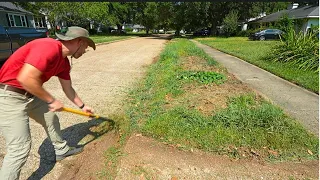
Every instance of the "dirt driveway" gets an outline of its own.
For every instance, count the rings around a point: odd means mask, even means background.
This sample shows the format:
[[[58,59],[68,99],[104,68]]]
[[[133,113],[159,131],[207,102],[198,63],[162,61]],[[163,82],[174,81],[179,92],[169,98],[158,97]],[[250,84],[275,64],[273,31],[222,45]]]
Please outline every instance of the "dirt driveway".
[[[154,58],[159,55],[164,46],[167,39],[156,37],[142,37],[98,46],[96,52],[91,49],[78,60],[73,60],[73,65],[71,71],[71,76],[73,81],[73,85],[75,89],[86,104],[94,108],[97,114],[102,114],[106,116],[116,112],[121,105],[122,99],[132,84],[141,78],[145,71],[145,67],[151,64]],[[45,132],[41,126],[30,119],[30,123],[32,138],[32,149],[28,159],[22,170],[20,179],[47,179],[49,180],[58,179],[64,167],[62,162],[54,163],[54,151],[46,136]],[[89,127],[96,122],[87,123],[88,118],[63,112],[58,113],[61,120],[60,123],[65,137],[71,145],[77,144],[88,132]],[[57,78],[52,78],[45,86],[55,97],[65,103],[66,107],[76,108],[73,104],[69,102],[62,92]],[[5,148],[5,143],[3,138],[0,134],[0,163],[2,164]],[[71,156],[69,159],[75,158]]]

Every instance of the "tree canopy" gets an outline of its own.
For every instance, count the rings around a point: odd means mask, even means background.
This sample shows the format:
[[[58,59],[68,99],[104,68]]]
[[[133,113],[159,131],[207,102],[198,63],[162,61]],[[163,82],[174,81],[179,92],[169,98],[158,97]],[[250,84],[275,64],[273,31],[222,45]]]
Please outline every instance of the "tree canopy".
[[[156,29],[162,29],[166,30],[173,29],[178,31],[182,29],[191,30],[202,28],[214,29],[218,26],[220,26],[228,20],[230,25],[232,17],[236,14],[238,21],[245,21],[262,13],[269,14],[281,10],[286,9],[290,2],[32,2],[19,2],[18,4],[24,8],[34,13],[41,12],[46,13],[51,24],[58,20],[63,20],[72,25],[76,25],[85,26],[88,22],[92,22],[110,26],[118,26],[118,30],[124,23],[129,24],[139,24],[145,26],[147,30]]]

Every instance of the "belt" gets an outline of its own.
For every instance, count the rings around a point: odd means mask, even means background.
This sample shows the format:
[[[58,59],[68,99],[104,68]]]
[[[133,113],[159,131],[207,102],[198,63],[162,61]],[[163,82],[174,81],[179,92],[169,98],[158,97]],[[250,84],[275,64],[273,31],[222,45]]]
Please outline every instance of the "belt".
[[[22,89],[17,88],[9,85],[1,84],[0,82],[0,88],[3,89],[18,93],[24,95],[29,98],[32,97],[33,97],[33,95],[26,91]]]

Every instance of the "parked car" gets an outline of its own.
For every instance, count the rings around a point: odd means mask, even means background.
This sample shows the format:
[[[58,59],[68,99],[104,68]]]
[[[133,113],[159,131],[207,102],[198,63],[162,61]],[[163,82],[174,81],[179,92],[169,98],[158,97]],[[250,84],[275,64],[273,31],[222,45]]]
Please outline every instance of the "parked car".
[[[209,30],[205,29],[199,29],[201,30],[197,30],[193,32],[193,36],[207,36],[211,34]]]
[[[8,58],[12,53],[25,44],[35,39],[47,37],[47,31],[42,30],[38,30],[34,28],[29,28],[21,27],[4,27],[0,25],[0,64],[3,64]]]
[[[279,39],[281,35],[282,33],[283,35],[283,31],[282,31],[278,29],[267,29],[263,30],[250,34],[249,37],[250,40],[259,40],[263,41],[264,40],[275,39]]]

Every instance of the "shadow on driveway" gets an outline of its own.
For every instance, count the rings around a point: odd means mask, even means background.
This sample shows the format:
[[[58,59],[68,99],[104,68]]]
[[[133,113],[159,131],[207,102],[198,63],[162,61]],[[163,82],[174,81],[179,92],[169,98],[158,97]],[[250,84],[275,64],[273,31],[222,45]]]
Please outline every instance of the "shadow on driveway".
[[[62,129],[63,138],[67,141],[69,146],[79,146],[78,144],[84,137],[88,135],[92,135],[93,137],[92,139],[88,141],[83,144],[80,146],[84,146],[96,139],[102,135],[110,131],[114,128],[115,122],[110,119],[100,118],[98,119],[93,119],[85,123],[82,123],[74,125],[63,130]],[[56,163],[55,158],[55,154],[53,146],[48,138],[46,138],[40,146],[38,152],[40,156],[40,163],[39,168],[27,179],[30,180],[39,180],[41,179],[52,170]],[[98,132],[94,132],[90,131],[90,128],[95,127],[97,127],[107,121],[108,128],[104,129],[103,130],[103,131]]]

